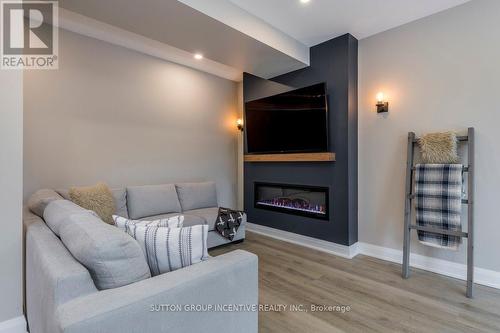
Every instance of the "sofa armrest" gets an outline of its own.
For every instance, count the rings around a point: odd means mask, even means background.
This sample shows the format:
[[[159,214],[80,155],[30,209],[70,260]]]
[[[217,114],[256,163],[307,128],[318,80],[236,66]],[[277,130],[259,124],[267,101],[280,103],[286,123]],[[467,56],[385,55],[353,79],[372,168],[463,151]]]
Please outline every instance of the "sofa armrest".
[[[164,274],[122,287],[103,291],[75,299],[58,307],[57,316],[61,332],[73,333],[112,332],[246,332],[256,333],[258,329],[258,312],[253,309],[249,311],[243,310],[234,312],[224,311],[187,311],[185,306],[196,305],[241,305],[258,305],[258,257],[246,251],[237,250],[226,254],[211,258],[207,261],[182,269]]]

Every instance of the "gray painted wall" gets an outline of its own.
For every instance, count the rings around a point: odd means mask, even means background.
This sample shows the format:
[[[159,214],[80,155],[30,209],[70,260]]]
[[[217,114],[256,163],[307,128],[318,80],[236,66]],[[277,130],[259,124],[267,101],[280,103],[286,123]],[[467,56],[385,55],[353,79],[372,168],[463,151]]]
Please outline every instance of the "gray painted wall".
[[[500,150],[499,137],[500,109],[498,90],[500,86],[500,19],[500,0],[475,0],[466,4],[360,41],[359,50],[359,231],[360,241],[391,248],[402,250],[404,198],[404,186],[407,131],[415,131],[417,135],[427,132],[449,129],[465,129],[469,126],[476,127],[476,182],[475,215],[476,219],[475,258],[478,267],[500,271],[498,256],[500,252],[500,225],[497,211],[500,191]],[[458,253],[436,250],[418,245],[413,247],[413,252],[442,258],[464,263],[464,245]],[[388,115],[376,115],[374,103],[377,91],[385,91],[391,107]],[[417,244],[415,234],[411,244]]]
[[[74,185],[87,185],[103,180],[112,186],[162,183],[184,181],[216,180],[220,204],[232,207],[236,205],[237,160],[237,133],[235,122],[238,113],[236,83],[96,40],[65,31],[60,32],[60,69],[53,71],[30,71],[25,73],[24,88],[25,113],[24,130],[24,192],[25,198],[39,188],[62,188]]]
[[[22,83],[23,76],[22,71],[16,70],[10,71],[0,70],[0,186],[0,271],[0,322],[22,316],[22,170],[23,166],[22,153],[23,127],[22,129],[23,116]]]

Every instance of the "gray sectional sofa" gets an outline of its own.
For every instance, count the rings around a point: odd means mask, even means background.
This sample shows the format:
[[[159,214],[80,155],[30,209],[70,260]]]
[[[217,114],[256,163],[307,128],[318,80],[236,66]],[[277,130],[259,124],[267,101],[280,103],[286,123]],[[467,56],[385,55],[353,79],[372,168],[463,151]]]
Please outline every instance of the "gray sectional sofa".
[[[256,305],[258,301],[258,280],[257,256],[244,251],[237,250],[182,269],[110,289],[99,290],[94,271],[82,257],[80,252],[91,251],[93,256],[88,260],[100,261],[100,246],[108,248],[102,252],[105,258],[113,249],[110,244],[121,246],[133,239],[123,238],[113,241],[117,231],[80,207],[65,209],[58,207],[71,206],[53,202],[63,203],[68,191],[41,190],[32,196],[24,213],[26,268],[26,312],[30,333],[86,332],[257,332],[258,313],[252,310],[228,311],[209,311],[205,306],[242,305]],[[211,225],[208,240],[209,248],[230,242],[212,230],[217,214],[217,201],[214,183],[190,183],[171,185],[139,186],[113,190],[118,215],[135,219],[148,219],[183,214],[185,218],[184,225],[207,224]],[[129,271],[130,262],[117,265],[117,261],[112,257],[97,268],[106,276],[106,265],[114,265],[116,271]],[[69,242],[76,237],[74,223],[85,230],[87,221],[90,229],[78,243],[90,242],[88,246],[76,245]],[[234,240],[244,239],[245,225],[243,224]],[[44,220],[45,209],[50,204],[50,223]],[[129,237],[121,231],[119,237]],[[205,305],[202,309],[191,307]]]
[[[189,226],[199,224],[209,224],[208,247],[210,248],[231,243],[230,241],[224,238],[214,230],[215,222],[218,212],[218,203],[216,190],[216,186],[214,182],[198,182],[196,183],[186,183],[155,185],[135,186],[112,189],[117,209],[116,215],[136,220],[149,220],[163,218],[181,214],[185,217],[184,222],[184,226]],[[242,241],[245,237],[246,215],[245,215],[241,225],[236,234],[232,242]],[[55,191],[69,201],[68,189],[59,189]]]

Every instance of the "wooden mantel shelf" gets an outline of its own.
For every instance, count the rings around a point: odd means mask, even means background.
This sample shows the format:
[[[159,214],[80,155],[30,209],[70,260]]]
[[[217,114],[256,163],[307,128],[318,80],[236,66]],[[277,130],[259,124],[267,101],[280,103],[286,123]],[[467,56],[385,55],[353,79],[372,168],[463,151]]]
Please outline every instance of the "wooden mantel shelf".
[[[244,161],[247,162],[331,162],[335,161],[335,153],[327,152],[323,152],[321,153],[300,153],[278,154],[253,154],[244,156]]]

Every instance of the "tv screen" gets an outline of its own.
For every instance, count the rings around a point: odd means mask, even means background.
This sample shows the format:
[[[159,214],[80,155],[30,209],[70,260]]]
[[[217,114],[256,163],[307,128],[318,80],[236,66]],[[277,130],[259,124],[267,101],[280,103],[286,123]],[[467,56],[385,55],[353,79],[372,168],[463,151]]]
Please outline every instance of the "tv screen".
[[[265,153],[323,152],[328,150],[328,121],[326,87],[325,82],[315,85],[248,102],[245,105],[245,127],[247,142],[247,150],[248,154]]]

